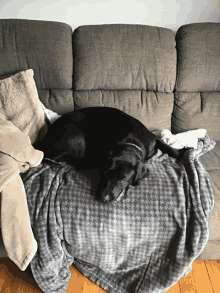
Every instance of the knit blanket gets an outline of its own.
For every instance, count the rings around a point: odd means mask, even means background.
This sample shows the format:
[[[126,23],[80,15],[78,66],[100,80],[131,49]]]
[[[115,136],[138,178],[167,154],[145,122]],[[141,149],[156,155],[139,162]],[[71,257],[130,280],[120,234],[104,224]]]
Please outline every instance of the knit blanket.
[[[181,278],[190,272],[192,263],[202,251],[206,244],[209,236],[209,216],[214,204],[214,198],[210,178],[200,162],[199,157],[214,147],[215,143],[207,136],[198,142],[198,149],[186,151],[182,160],[172,158],[158,150],[157,154],[145,163],[149,171],[149,176],[140,181],[136,186],[129,186],[119,201],[107,204],[96,201],[94,184],[96,177],[96,173],[76,172],[73,167],[65,163],[56,163],[45,159],[38,167],[30,169],[23,180],[26,192],[32,228],[38,244],[38,250],[31,263],[31,267],[34,278],[42,290],[47,293],[65,293],[71,275],[68,267],[73,263],[86,277],[110,293],[164,293]]]

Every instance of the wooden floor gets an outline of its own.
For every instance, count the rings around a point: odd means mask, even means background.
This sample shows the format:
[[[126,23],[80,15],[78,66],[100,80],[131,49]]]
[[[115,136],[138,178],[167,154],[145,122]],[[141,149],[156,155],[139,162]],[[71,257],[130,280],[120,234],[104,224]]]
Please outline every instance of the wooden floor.
[[[220,293],[220,261],[202,261],[198,260],[194,262],[192,272],[184,278],[183,278],[174,286],[167,292],[170,293]],[[9,293],[42,293],[42,292],[33,280],[23,272],[22,272],[7,258],[0,258],[0,292]],[[92,283],[78,272],[72,265],[70,269],[72,276],[69,282],[67,293],[104,293],[105,291],[100,288]]]

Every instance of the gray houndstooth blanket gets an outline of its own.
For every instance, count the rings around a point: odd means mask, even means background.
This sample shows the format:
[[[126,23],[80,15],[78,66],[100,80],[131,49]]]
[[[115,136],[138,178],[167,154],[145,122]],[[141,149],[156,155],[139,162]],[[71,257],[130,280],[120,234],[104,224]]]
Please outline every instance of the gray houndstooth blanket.
[[[160,293],[165,292],[183,276],[191,270],[191,264],[204,248],[208,239],[208,222],[209,214],[213,207],[214,199],[211,183],[208,175],[201,164],[198,158],[214,147],[215,143],[207,137],[199,142],[198,150],[190,150],[185,153],[183,160],[179,161],[163,154],[158,150],[157,154],[146,163],[149,170],[149,177],[141,180],[137,186],[130,186],[125,192],[124,196],[120,201],[109,204],[104,204],[95,200],[94,185],[95,173],[86,175],[76,171],[68,164],[59,164],[46,160],[39,166],[30,170],[25,176],[24,181],[31,221],[35,237],[38,243],[38,250],[31,263],[31,267],[35,280],[44,292],[65,292],[71,275],[68,267],[73,263],[84,275],[110,293]]]

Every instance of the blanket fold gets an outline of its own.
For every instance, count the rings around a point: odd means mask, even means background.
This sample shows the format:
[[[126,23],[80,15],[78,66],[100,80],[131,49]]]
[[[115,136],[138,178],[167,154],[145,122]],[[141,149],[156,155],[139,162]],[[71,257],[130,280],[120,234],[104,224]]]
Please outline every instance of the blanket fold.
[[[29,213],[27,204],[26,195],[24,188],[23,183],[19,174],[25,172],[31,167],[39,165],[43,158],[43,152],[34,149],[28,136],[20,131],[17,127],[10,122],[0,119],[0,181],[1,203],[1,218],[2,224],[1,226],[4,245],[9,258],[22,270],[25,270],[37,251],[37,243],[34,237],[30,222]]]

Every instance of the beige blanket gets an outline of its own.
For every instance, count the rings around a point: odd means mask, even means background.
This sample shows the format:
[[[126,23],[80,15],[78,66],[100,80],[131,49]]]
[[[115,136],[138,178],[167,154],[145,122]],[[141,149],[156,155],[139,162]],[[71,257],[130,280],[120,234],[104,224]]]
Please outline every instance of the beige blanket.
[[[37,251],[37,244],[34,238],[30,223],[29,215],[24,187],[19,173],[27,171],[31,167],[37,166],[41,161],[43,157],[43,152],[34,149],[28,136],[20,131],[20,130],[9,121],[0,120],[0,190],[2,199],[1,206],[2,234],[3,240],[8,256],[21,270],[25,270]]]
[[[3,241],[8,256],[21,270],[25,270],[35,254],[37,250],[37,244],[34,238],[31,228],[24,187],[21,179],[19,173],[24,172],[30,168],[38,165],[41,161],[43,157],[43,153],[34,149],[30,143],[35,143],[39,136],[43,136],[46,130],[46,124],[44,120],[44,113],[39,100],[35,82],[33,77],[34,73],[32,69],[29,69],[0,79],[0,190],[2,199],[1,204],[1,224]]]

